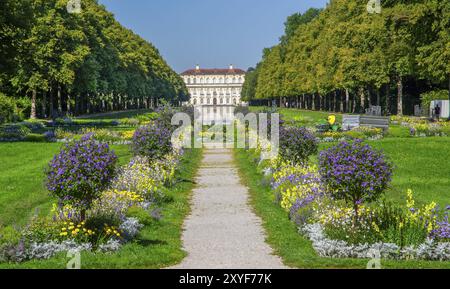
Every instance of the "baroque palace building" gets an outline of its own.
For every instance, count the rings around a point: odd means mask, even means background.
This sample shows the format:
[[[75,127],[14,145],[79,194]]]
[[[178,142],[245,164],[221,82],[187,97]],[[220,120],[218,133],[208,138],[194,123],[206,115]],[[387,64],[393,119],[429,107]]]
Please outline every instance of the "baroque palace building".
[[[234,68],[231,64],[228,69],[202,69],[197,65],[195,69],[191,69],[184,72],[181,75],[188,89],[190,96],[191,96],[189,104],[196,106],[232,106],[241,105],[241,94],[242,88],[245,78],[245,71]]]

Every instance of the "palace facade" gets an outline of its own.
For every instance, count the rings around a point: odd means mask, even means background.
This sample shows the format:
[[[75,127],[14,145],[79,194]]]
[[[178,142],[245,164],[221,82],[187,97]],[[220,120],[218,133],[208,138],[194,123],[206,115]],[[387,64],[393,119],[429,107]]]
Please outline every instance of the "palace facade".
[[[191,96],[189,104],[196,106],[236,106],[242,104],[241,99],[242,86],[245,80],[245,71],[235,68],[231,65],[228,69],[202,69],[197,65],[195,69],[191,69],[184,72],[181,75],[188,89],[190,96]]]

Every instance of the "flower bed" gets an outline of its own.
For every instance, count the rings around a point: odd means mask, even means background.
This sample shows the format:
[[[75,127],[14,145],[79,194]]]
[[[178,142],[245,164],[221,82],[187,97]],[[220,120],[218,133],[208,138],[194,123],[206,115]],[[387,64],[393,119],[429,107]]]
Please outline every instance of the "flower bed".
[[[359,127],[354,129],[350,131],[341,132],[337,131],[329,131],[322,133],[317,133],[318,140],[321,142],[334,142],[349,141],[357,139],[370,140],[378,140],[384,137],[382,129],[376,128],[363,127]]]
[[[292,163],[289,158],[280,156],[277,160],[259,162],[259,168],[270,179],[275,199],[299,228],[299,232],[311,240],[314,248],[319,256],[338,258],[372,258],[379,253],[382,258],[399,259],[450,260],[450,227],[448,218],[450,211],[450,206],[441,209],[433,202],[422,207],[416,206],[411,189],[406,193],[407,203],[402,206],[384,201],[383,196],[392,176],[392,166],[382,153],[357,140],[353,142],[343,142],[320,154],[318,167],[309,163]]]
[[[160,209],[167,188],[175,183],[175,172],[184,151],[173,148],[157,159],[150,159],[138,153],[127,165],[115,168],[116,155],[110,151],[108,145],[95,139],[93,133],[89,133],[77,141],[71,141],[65,145],[60,154],[51,162],[47,171],[48,177],[47,185],[49,190],[59,201],[53,205],[51,216],[34,218],[25,228],[18,230],[12,227],[7,227],[0,230],[0,262],[21,262],[33,259],[47,259],[61,252],[73,251],[110,252],[119,250],[122,245],[136,238],[142,228],[161,218]]]

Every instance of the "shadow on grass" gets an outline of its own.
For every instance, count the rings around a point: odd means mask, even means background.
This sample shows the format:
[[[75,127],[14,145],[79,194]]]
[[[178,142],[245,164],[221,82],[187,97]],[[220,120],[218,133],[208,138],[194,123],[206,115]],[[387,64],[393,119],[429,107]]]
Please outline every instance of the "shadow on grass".
[[[161,240],[157,240],[141,239],[137,239],[135,243],[141,246],[146,247],[156,245],[167,245],[169,244],[165,241]]]

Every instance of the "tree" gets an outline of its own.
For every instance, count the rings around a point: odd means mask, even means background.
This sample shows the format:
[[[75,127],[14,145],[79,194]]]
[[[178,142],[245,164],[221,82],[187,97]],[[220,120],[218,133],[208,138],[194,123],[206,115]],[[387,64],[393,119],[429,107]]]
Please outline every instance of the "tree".
[[[248,87],[256,85],[256,98],[263,99],[302,97],[302,102],[309,103],[311,110],[315,108],[337,110],[337,96],[341,98],[340,110],[364,112],[365,108],[373,104],[372,94],[376,92],[376,105],[382,105],[382,87],[386,88],[384,107],[388,114],[390,109],[390,84],[395,81],[397,89],[397,113],[403,114],[405,103],[417,102],[421,92],[433,89],[429,82],[438,87],[450,85],[449,60],[450,56],[449,33],[449,1],[427,0],[384,0],[381,14],[367,14],[366,4],[356,0],[335,0],[330,2],[326,8],[321,11],[291,15],[285,23],[285,35],[281,37],[279,44],[265,51],[256,73],[248,74]],[[411,84],[420,88],[416,91],[404,90]]]
[[[67,13],[67,0],[25,0],[19,1],[5,0],[0,3],[3,12],[0,16],[2,42],[0,52],[0,90],[10,92],[13,96],[31,95],[32,105],[32,118],[37,114],[36,105],[39,95],[42,95],[41,103],[43,107],[41,117],[49,110],[52,117],[63,114],[92,112],[147,107],[158,98],[163,98],[175,103],[187,99],[188,93],[183,81],[168,65],[154,46],[119,24],[107,10],[95,0],[82,0],[82,13],[78,14]]]

